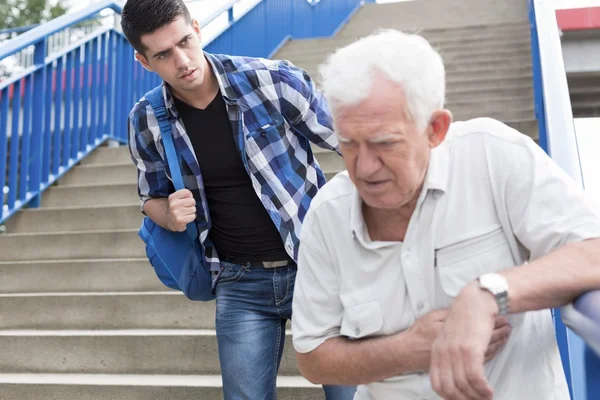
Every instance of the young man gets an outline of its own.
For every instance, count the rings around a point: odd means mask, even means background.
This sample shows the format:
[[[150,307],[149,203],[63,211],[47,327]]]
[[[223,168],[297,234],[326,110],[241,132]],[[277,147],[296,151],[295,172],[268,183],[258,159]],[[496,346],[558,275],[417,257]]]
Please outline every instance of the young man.
[[[176,147],[182,159],[181,166],[187,190],[175,191],[170,180],[156,118],[149,103],[143,98],[133,107],[129,117],[129,143],[132,157],[138,169],[138,183],[143,212],[166,229],[183,232],[187,223],[196,220],[207,262],[216,276],[216,327],[225,399],[276,399],[276,378],[284,344],[286,321],[290,319],[301,223],[315,194],[326,180],[311,151],[310,142],[334,151],[337,145],[325,102],[306,73],[287,62],[203,53],[199,23],[192,19],[182,0],[128,0],[123,8],[122,27],[127,38],[136,51],[136,58],[148,70],[156,72],[164,81],[163,93]],[[325,387],[327,399],[353,399],[354,387]]]

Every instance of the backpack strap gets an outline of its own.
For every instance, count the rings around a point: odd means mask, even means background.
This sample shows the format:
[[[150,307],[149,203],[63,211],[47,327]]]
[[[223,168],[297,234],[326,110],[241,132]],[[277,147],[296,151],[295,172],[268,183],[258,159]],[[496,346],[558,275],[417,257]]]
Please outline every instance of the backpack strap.
[[[163,86],[159,85],[145,94],[145,97],[152,107],[160,129],[166,157],[175,190],[185,189],[182,176],[178,157],[173,140],[171,129],[171,125],[167,117],[167,113],[163,97]],[[193,220],[186,227],[187,234],[192,241],[196,240],[198,236],[197,226]]]

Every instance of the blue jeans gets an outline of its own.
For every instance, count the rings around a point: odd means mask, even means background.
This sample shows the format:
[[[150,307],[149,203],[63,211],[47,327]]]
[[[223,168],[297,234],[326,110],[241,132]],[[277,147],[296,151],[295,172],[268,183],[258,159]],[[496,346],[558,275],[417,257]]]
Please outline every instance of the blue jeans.
[[[296,274],[296,265],[269,269],[252,267],[222,262],[223,270],[216,287],[216,329],[223,383],[224,400],[269,400],[277,398],[276,387],[276,379],[283,352],[285,337],[286,321],[292,317],[292,298]],[[326,400],[353,400],[356,387],[334,386],[324,386]]]

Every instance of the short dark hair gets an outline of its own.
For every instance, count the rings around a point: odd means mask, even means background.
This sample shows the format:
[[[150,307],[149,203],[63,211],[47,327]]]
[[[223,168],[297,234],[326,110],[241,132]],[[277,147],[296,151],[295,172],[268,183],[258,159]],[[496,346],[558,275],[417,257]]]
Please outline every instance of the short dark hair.
[[[143,54],[147,50],[141,41],[141,37],[146,34],[150,34],[162,27],[171,23],[181,16],[185,18],[188,23],[192,23],[192,19],[188,9],[183,0],[127,0],[122,10],[121,26],[124,34],[131,45],[135,50]]]

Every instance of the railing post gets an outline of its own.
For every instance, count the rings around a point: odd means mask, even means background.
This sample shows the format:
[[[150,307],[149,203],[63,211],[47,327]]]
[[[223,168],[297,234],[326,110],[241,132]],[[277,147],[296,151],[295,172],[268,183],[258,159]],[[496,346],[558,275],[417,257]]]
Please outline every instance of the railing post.
[[[232,5],[228,10],[228,20],[229,24],[230,24],[234,22],[234,6]]]
[[[33,161],[31,168],[31,177],[29,189],[34,196],[28,207],[37,208],[41,206],[41,182],[42,166],[43,135],[44,112],[52,112],[44,109],[44,102],[45,98],[41,94],[50,89],[45,89],[46,79],[46,72],[47,68],[40,68],[34,74],[34,89],[39,95],[33,97],[33,107],[32,111],[33,119],[32,135],[31,146],[32,144],[31,153]],[[44,39],[35,44],[34,57],[34,65],[39,66],[45,65],[46,51],[46,40]]]

